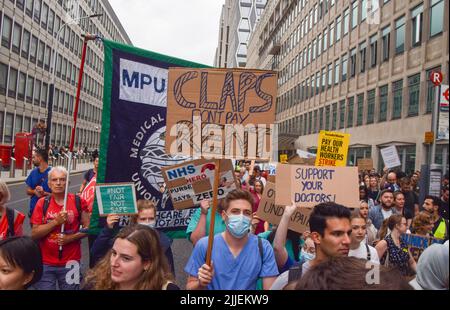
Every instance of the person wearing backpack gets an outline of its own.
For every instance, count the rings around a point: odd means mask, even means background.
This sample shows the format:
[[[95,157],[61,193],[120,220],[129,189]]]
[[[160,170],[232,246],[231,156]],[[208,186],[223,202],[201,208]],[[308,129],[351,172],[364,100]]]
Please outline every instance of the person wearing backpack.
[[[87,236],[88,234],[80,232],[80,225],[87,229],[89,222],[89,216],[88,207],[86,201],[79,197],[71,193],[68,194],[67,199],[66,211],[63,210],[64,206],[64,202],[65,188],[67,180],[67,170],[63,167],[58,166],[51,169],[49,173],[49,185],[52,191],[51,196],[41,198],[37,203],[31,219],[31,224],[33,225],[31,234],[33,239],[39,241],[44,266],[41,280],[35,284],[35,289],[50,290],[55,290],[57,282],[59,289],[66,290],[71,290],[78,289],[80,280],[79,273],[80,269],[78,264],[78,275],[72,262],[75,261],[79,263],[81,258],[81,239]],[[61,225],[64,224],[64,233],[61,233]],[[62,250],[60,253],[60,246],[62,246]],[[67,275],[69,271],[71,275]]]
[[[8,188],[6,184],[3,180],[0,180],[0,240],[3,240],[9,237],[18,236],[23,236],[23,230],[22,226],[25,219],[25,215],[18,211],[11,208],[4,206],[9,201],[10,197],[10,193]]]
[[[253,197],[248,191],[234,190],[227,194],[223,204],[222,216],[226,225],[226,232],[215,234],[210,266],[205,263],[208,244],[208,237],[204,237],[197,242],[185,269],[189,276],[187,281],[186,290],[255,290],[258,278],[262,278],[263,289],[269,289],[278,273],[272,247],[268,241],[249,233],[253,214]]]
[[[342,256],[348,256],[351,241],[350,237],[352,232],[350,221],[351,214],[350,210],[342,205],[331,202],[327,202],[316,205],[310,215],[309,221],[310,231],[310,236],[315,244],[316,252],[314,259],[301,263],[295,264],[279,276],[272,285],[271,290],[280,290],[295,286],[296,283],[302,276],[306,272],[311,268],[331,257]]]

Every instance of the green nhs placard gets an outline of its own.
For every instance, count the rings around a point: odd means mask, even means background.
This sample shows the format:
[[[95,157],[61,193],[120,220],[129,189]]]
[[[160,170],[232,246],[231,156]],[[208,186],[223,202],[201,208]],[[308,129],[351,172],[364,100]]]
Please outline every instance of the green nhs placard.
[[[133,183],[113,183],[109,184],[96,184],[96,196],[98,204],[99,212],[100,216],[106,216],[110,214],[130,215],[137,214],[137,205],[136,201],[135,188]]]

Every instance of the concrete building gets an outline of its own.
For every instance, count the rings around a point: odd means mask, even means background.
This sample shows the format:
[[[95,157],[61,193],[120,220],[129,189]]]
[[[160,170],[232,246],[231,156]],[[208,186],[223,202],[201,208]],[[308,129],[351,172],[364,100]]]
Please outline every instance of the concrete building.
[[[250,35],[257,23],[264,9],[267,0],[225,0],[225,3],[222,7],[219,29],[219,35],[218,46],[215,53],[214,66],[223,68],[246,67],[247,45]]]
[[[46,120],[49,85],[52,79],[51,62],[56,51],[57,58],[55,72],[56,76],[51,137],[51,143],[58,146],[64,146],[69,144],[71,128],[83,41],[82,34],[87,33],[99,34],[106,38],[125,43],[132,44],[128,36],[107,0],[0,0],[0,9],[1,42],[0,51],[0,143],[13,145],[16,132],[30,132],[35,124],[41,119]],[[103,91],[103,44],[99,42],[89,41],[79,111],[75,147],[98,148],[100,134]],[[56,37],[61,26],[70,19],[103,12],[100,18],[85,19],[79,23],[68,26]]]
[[[296,148],[315,152],[317,145],[317,135],[320,130],[330,130],[351,133],[348,165],[355,165],[358,158],[373,158],[375,167],[381,171],[383,164],[379,149],[392,145],[397,147],[403,170],[410,172],[428,161],[430,154],[430,146],[424,143],[424,136],[431,128],[435,89],[428,77],[432,70],[441,70],[444,75],[444,85],[449,83],[449,0],[444,0],[329,0],[275,0],[269,2],[249,42],[247,66],[277,70],[279,75],[276,121],[280,126],[280,151],[292,154]],[[436,162],[448,167],[448,140],[437,141]]]

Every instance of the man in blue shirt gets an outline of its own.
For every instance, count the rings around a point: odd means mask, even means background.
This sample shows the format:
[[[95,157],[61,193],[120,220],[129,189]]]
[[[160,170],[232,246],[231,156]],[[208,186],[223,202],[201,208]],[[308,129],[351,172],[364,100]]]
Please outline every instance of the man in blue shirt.
[[[258,278],[262,278],[264,289],[269,289],[278,274],[278,270],[276,264],[272,247],[269,242],[249,233],[251,225],[253,198],[249,192],[240,190],[233,190],[228,194],[223,202],[222,216],[226,224],[226,231],[215,235],[213,245],[211,266],[205,264],[206,255],[208,244],[208,238],[204,237],[198,241],[188,262],[185,269],[189,276],[186,288],[190,290],[199,290],[203,289],[216,290],[255,290]]]
[[[44,149],[36,149],[33,154],[33,164],[36,168],[33,169],[27,178],[25,182],[27,187],[26,191],[27,195],[31,196],[30,202],[30,206],[29,217],[31,217],[32,213],[37,202],[41,197],[49,195],[51,191],[48,185],[48,173],[51,168],[48,164],[48,152]]]

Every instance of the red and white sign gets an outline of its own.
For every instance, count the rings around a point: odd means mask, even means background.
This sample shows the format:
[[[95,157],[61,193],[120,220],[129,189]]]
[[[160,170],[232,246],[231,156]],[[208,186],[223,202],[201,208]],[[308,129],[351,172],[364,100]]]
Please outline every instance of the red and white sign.
[[[92,211],[95,195],[96,180],[96,176],[94,176],[91,180],[86,186],[83,191],[80,195],[80,197],[84,199],[87,203],[90,214]]]
[[[440,107],[449,107],[449,85],[441,85],[440,94]]]
[[[430,73],[430,80],[435,86],[439,86],[442,82],[443,80],[443,76],[441,72],[439,71],[434,71]]]

